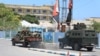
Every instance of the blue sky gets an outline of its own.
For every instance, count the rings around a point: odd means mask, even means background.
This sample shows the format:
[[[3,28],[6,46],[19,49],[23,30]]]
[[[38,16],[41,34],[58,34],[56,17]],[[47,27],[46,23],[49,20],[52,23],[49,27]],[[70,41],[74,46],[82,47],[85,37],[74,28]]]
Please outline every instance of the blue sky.
[[[74,2],[73,6],[74,4],[73,9],[73,19],[78,20],[83,20],[90,17],[100,17],[100,5],[99,7],[100,3],[100,0],[74,0]],[[14,4],[25,5],[42,5],[46,4],[49,5],[47,4],[52,5],[55,3],[55,0],[0,0],[0,3],[10,4]],[[60,0],[60,5],[62,2],[62,0]],[[66,6],[67,6],[67,5],[66,4]]]

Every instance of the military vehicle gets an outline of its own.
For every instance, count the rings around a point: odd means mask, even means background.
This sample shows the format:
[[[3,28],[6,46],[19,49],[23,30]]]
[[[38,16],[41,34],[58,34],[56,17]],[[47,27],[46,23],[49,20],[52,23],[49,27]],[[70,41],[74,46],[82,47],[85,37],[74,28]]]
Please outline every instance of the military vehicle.
[[[83,23],[78,23],[74,25],[74,29],[70,30],[66,32],[64,37],[63,38],[59,38],[58,40],[59,42],[59,46],[60,48],[64,48],[66,46],[71,46],[73,50],[77,50],[78,51],[82,49],[80,48],[86,48],[88,52],[89,51],[92,51],[94,47],[94,46],[98,44],[97,32],[94,30],[88,30],[86,29],[86,25]]]
[[[16,34],[17,35],[13,37],[12,40],[12,45],[14,46],[19,43],[23,44],[24,47],[27,47],[30,43],[34,42],[37,43],[42,41],[41,32],[35,31],[36,32],[31,32],[31,31],[24,29],[26,30],[18,31],[18,33]]]

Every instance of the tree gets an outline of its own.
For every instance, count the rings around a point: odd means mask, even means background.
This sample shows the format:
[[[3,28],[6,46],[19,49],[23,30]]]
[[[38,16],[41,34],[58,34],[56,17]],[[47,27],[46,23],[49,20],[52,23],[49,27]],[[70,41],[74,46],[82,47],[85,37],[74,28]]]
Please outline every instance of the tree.
[[[93,21],[92,28],[93,26],[94,30],[97,30],[95,31],[100,32],[100,22]]]
[[[0,3],[0,30],[6,30],[13,29],[19,26],[20,24],[19,15],[15,15],[15,13],[9,8],[5,7],[5,5]]]
[[[37,20],[34,15],[24,15],[26,16],[22,16],[22,19],[27,21],[31,23],[34,23],[39,24],[38,18]]]

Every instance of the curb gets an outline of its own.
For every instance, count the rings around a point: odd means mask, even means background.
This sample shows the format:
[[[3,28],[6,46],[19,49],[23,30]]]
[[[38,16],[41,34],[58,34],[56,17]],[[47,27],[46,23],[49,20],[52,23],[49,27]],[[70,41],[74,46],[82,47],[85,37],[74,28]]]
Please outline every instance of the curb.
[[[62,52],[55,51],[43,49],[33,48],[29,48],[29,50],[42,52],[53,54],[61,55],[65,56],[68,55]],[[70,56],[74,56],[76,55],[70,54]]]
[[[100,47],[96,47],[95,49],[100,49]]]
[[[67,52],[57,51],[49,50],[36,48],[29,48],[29,50],[42,52],[53,54],[65,56],[67,55]],[[79,53],[70,53],[69,56],[79,56]],[[97,56],[95,55],[83,54],[81,55],[84,56]]]
[[[8,40],[12,40],[10,39],[4,38],[0,38],[1,39]]]

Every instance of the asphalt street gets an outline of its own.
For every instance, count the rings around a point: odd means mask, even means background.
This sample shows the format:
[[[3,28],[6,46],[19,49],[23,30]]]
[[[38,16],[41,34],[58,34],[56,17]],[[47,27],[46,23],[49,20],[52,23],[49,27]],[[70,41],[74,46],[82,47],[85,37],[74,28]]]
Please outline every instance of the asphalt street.
[[[81,52],[81,54],[88,54],[90,56],[100,56],[100,47],[98,48],[95,47],[93,50],[94,51],[86,51],[88,50],[83,48],[79,51],[72,50],[72,48],[67,46],[68,47],[66,47],[63,49],[59,49],[58,46],[60,45],[57,45],[53,44],[55,45],[51,44],[47,44],[45,45],[47,50],[51,50],[55,51],[66,52],[66,54],[69,50],[70,53],[80,54],[78,53]]]
[[[35,51],[28,50],[28,48],[21,47],[17,46],[13,46],[11,45],[11,41],[3,39],[0,39],[0,56],[62,56],[60,55],[52,54],[46,53]]]
[[[30,48],[20,47],[20,45],[14,46],[11,45],[11,41],[10,40],[0,39],[0,56],[60,56],[62,55],[54,54],[53,54],[42,52],[30,50],[28,49]],[[83,54],[91,54],[88,56],[92,55],[90,56],[100,56],[100,49],[93,48],[95,49],[91,52],[90,52],[85,49],[80,50],[82,51],[75,51],[70,49],[72,48],[68,47],[64,48],[66,49],[60,49],[59,50],[58,45],[54,44],[45,44],[45,49],[42,50],[50,50],[55,51],[66,52],[66,54],[69,50],[69,53],[76,53],[74,54],[81,52]]]

